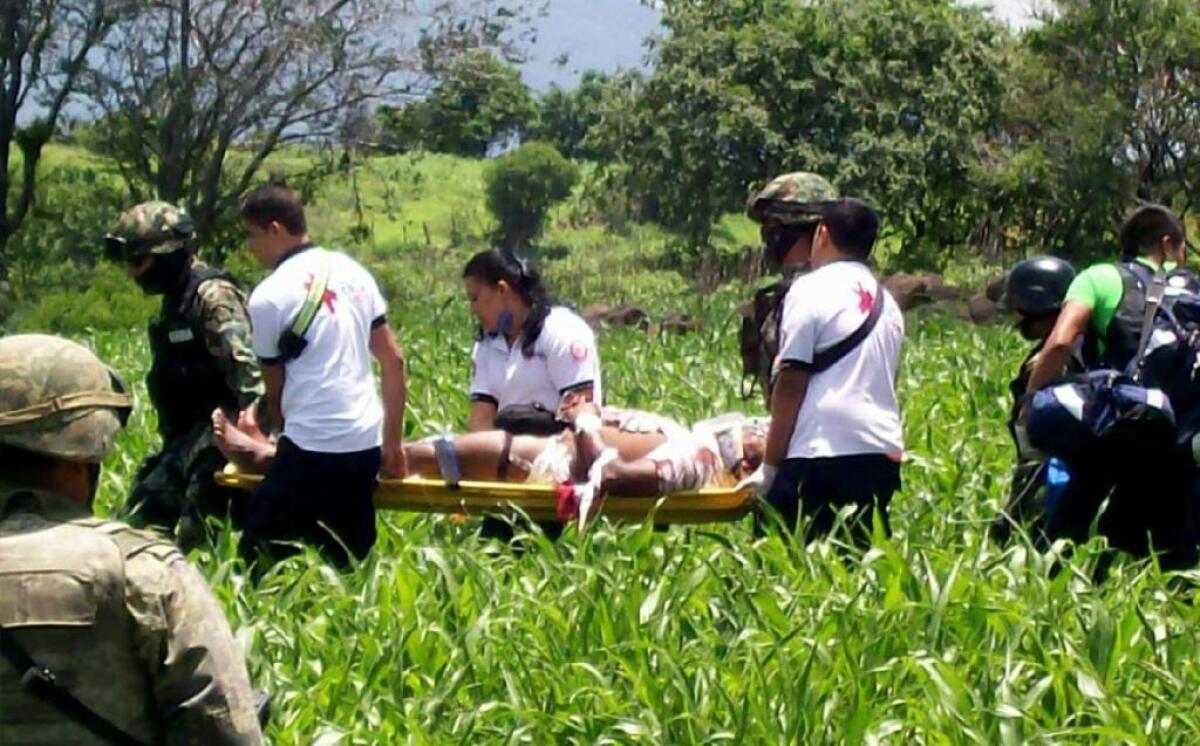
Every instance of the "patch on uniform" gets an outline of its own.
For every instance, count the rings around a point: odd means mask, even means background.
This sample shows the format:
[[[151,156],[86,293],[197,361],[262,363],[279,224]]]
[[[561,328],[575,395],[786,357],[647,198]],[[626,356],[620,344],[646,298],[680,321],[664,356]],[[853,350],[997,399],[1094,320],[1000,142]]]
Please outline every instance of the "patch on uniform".
[[[183,328],[181,329],[175,329],[168,332],[169,341],[176,344],[191,341],[195,338],[191,329],[187,328]]]
[[[858,308],[861,313],[869,313],[874,303],[874,295],[863,287],[860,282],[854,291],[858,297]]]
[[[588,351],[587,346],[579,342],[571,344],[570,351],[571,356],[578,362],[582,362],[588,358]]]

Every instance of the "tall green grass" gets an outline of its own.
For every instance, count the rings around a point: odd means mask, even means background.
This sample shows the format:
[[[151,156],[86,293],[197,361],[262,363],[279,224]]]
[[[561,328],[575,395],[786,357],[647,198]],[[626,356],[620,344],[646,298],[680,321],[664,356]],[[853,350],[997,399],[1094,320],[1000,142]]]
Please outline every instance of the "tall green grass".
[[[370,559],[350,574],[337,575],[310,553],[285,561],[254,587],[243,576],[228,532],[213,549],[193,554],[235,624],[256,681],[275,693],[276,713],[269,732],[276,743],[1001,743],[1195,744],[1200,738],[1200,616],[1186,594],[1146,563],[1119,562],[1108,582],[1098,587],[1088,581],[1099,547],[1091,544],[1067,559],[1064,571],[1050,579],[1051,561],[1022,542],[1000,549],[986,540],[986,526],[1004,497],[1012,455],[1004,427],[1007,377],[1024,350],[1005,328],[972,328],[934,317],[912,316],[900,383],[910,458],[892,510],[895,533],[861,554],[752,535],[748,522],[656,531],[649,527],[605,525],[517,555],[477,542],[472,528],[425,515],[381,514],[381,539]],[[704,323],[699,334],[683,336],[607,330],[600,337],[609,400],[691,419],[758,403],[739,401],[732,296],[719,294],[693,308]],[[462,425],[472,325],[449,288],[437,304],[392,306],[412,363],[410,430],[417,433]],[[119,504],[136,462],[154,445],[153,420],[138,386],[139,409],[104,473],[102,507]],[[138,336],[99,333],[89,338],[100,353],[136,380],[148,364],[144,344]]]

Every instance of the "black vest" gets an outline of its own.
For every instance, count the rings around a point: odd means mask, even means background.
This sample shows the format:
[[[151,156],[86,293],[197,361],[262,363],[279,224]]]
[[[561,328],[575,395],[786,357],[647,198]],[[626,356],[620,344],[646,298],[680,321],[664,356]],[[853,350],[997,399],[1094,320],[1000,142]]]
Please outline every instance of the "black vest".
[[[164,295],[161,315],[150,323],[149,332],[152,362],[146,381],[151,400],[158,413],[159,431],[165,441],[180,437],[200,423],[209,422],[212,411],[218,406],[230,409],[238,409],[237,394],[229,389],[224,375],[207,349],[197,290],[203,282],[216,278],[229,279],[227,272],[207,267],[192,267],[180,291]]]
[[[1149,283],[1153,280],[1154,270],[1137,262],[1124,262],[1116,265],[1123,282],[1122,298],[1103,336],[1104,352],[1100,353],[1099,336],[1089,323],[1084,345],[1084,357],[1090,369],[1110,368],[1123,371],[1137,354],[1146,308],[1146,296]],[[1179,268],[1166,273],[1167,282],[1172,284],[1180,282],[1192,287],[1196,281],[1195,275],[1189,269]]]

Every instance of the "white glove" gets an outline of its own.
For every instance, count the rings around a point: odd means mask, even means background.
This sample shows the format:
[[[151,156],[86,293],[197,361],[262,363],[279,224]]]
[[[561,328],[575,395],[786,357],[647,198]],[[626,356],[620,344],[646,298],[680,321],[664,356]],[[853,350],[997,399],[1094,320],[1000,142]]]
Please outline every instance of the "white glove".
[[[748,488],[752,488],[756,495],[763,498],[770,490],[776,478],[778,471],[778,467],[763,463],[759,467],[755,472],[748,477],[742,480],[735,488],[740,491]]]

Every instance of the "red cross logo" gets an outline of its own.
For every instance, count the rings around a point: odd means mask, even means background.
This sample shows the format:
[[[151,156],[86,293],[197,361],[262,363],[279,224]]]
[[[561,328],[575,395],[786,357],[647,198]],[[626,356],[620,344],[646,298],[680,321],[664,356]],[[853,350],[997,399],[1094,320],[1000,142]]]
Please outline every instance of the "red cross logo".
[[[334,303],[337,299],[337,295],[334,290],[326,289],[320,302],[325,305],[331,315],[335,313]],[[313,275],[310,274],[304,286],[305,290],[311,290],[314,280]]]
[[[863,313],[868,313],[871,309],[874,303],[874,297],[872,293],[864,288],[860,282],[854,292],[858,297],[858,310]]]

